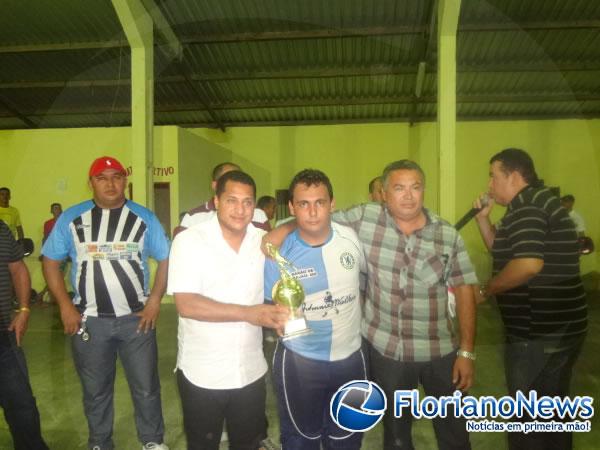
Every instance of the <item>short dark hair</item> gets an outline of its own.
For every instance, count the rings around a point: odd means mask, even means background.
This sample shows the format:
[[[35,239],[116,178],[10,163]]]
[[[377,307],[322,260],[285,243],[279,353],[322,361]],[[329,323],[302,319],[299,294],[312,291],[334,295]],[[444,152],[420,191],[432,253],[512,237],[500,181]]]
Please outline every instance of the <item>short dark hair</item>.
[[[56,206],[60,207],[62,210],[62,205],[60,203],[54,202],[56,203],[52,203],[50,207],[50,211],[52,211],[52,209]]]
[[[263,209],[269,205],[269,204],[277,202],[276,201],[275,197],[270,196],[266,195],[268,196],[263,196],[258,199],[257,204],[257,208],[262,209]]]
[[[575,202],[575,198],[573,195],[569,194],[566,195],[560,198],[560,201],[563,202]]]
[[[378,181],[382,182],[382,177],[380,176],[374,178],[370,181],[368,186],[369,192],[370,193],[372,194],[374,190],[375,183]]]
[[[304,169],[296,174],[292,180],[289,187],[289,201],[293,202],[293,192],[295,187],[299,184],[303,184],[309,187],[314,185],[317,186],[322,184],[326,186],[331,201],[333,198],[333,189],[330,180],[324,172],[316,169]]]
[[[240,166],[234,163],[230,162],[223,162],[214,167],[212,173],[212,181],[216,181],[220,178],[223,173],[224,169],[228,166],[235,167],[237,171],[241,171],[241,170]]]
[[[416,162],[406,159],[395,161],[386,166],[381,177],[383,186],[387,188],[387,183],[391,172],[399,170],[412,170],[417,172],[420,174],[422,181],[424,187],[425,183],[425,176],[424,172],[420,166]]]
[[[217,197],[221,195],[225,190],[226,184],[229,181],[237,182],[251,186],[253,191],[253,199],[256,195],[256,186],[255,182],[250,175],[244,172],[238,170],[234,170],[226,173],[219,177],[217,181],[216,189],[216,193]]]
[[[10,189],[7,187],[0,187],[0,191],[5,191],[9,194],[11,193]]]
[[[539,187],[543,186],[543,181],[539,179],[535,169],[533,161],[529,154],[522,149],[514,148],[507,148],[494,155],[490,160],[490,164],[496,162],[500,162],[502,166],[501,169],[504,173],[508,174],[516,171],[521,175],[527,184],[535,187]]]

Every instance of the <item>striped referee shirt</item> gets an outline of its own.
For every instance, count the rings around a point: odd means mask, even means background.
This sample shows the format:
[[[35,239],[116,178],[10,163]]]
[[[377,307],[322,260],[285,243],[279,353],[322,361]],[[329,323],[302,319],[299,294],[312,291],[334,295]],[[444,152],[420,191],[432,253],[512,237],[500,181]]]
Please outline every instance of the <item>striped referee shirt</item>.
[[[532,258],[544,260],[543,270],[525,284],[496,296],[508,338],[559,342],[564,339],[577,338],[585,334],[587,326],[587,308],[584,291],[580,276],[579,259],[579,248],[575,227],[566,210],[560,206],[559,200],[549,189],[527,186],[511,201],[504,216],[496,226],[496,233],[492,250],[494,275],[500,272],[510,260],[518,258]]]
[[[398,227],[387,209],[376,203],[369,203],[334,213],[333,220],[349,226],[355,230],[363,247],[367,264],[367,285],[362,326],[362,334],[378,352],[387,357],[402,361],[429,361],[448,354],[457,348],[457,338],[453,323],[448,314],[448,286],[458,286],[477,283],[477,279],[461,237],[452,226],[428,210],[424,209],[427,221],[424,227],[407,236]]]
[[[169,248],[168,240],[162,227],[156,216],[149,210],[131,201],[127,201],[122,207],[113,209],[102,209],[90,200],[68,208],[58,219],[42,250],[43,255],[54,260],[64,260],[68,255],[72,258],[71,282],[76,295],[73,300],[80,310],[87,315],[97,317],[117,317],[140,311],[143,307],[149,293],[149,279],[148,256],[160,261],[168,258]]]
[[[23,258],[23,252],[22,248],[16,241],[10,229],[4,222],[0,220],[0,330],[6,332],[11,322],[12,314],[12,296],[13,298],[12,280],[9,268],[9,264],[19,261]]]

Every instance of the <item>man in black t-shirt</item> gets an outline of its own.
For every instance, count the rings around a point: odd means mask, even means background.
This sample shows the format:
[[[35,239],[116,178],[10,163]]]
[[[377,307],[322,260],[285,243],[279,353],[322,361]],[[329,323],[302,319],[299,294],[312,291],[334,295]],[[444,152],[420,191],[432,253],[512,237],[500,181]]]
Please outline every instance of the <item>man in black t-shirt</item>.
[[[587,330],[587,309],[584,291],[580,276],[577,234],[572,221],[558,199],[537,177],[532,159],[525,151],[517,149],[505,149],[491,158],[489,190],[491,201],[476,217],[483,240],[493,256],[493,276],[482,290],[483,296],[496,295],[506,334],[505,369],[509,392],[513,397],[518,389],[526,395],[534,389],[539,396],[567,396],[573,367]],[[572,449],[571,433],[533,433],[508,433],[509,449]],[[494,227],[488,217],[494,202],[507,207],[505,215]],[[478,199],[474,206],[482,207]],[[524,421],[534,420],[525,416]]]
[[[29,273],[23,261],[23,249],[15,240],[11,231],[4,222],[0,220],[0,400],[16,449],[47,450],[48,448],[41,435],[39,414],[29,381],[24,354],[20,346],[27,327],[30,312],[29,307],[29,298],[31,287]],[[14,318],[11,317],[13,286],[19,301],[19,308]]]

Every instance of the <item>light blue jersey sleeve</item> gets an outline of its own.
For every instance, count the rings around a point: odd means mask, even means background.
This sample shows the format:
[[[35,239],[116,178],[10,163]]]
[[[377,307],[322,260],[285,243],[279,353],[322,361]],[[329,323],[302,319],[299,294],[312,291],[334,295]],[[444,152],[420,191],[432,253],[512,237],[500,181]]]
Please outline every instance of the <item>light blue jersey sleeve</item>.
[[[128,201],[127,206],[147,224],[147,233],[145,238],[144,249],[145,256],[150,257],[158,261],[162,261],[168,258],[170,246],[168,238],[161,224],[156,215],[146,208],[134,202]]]

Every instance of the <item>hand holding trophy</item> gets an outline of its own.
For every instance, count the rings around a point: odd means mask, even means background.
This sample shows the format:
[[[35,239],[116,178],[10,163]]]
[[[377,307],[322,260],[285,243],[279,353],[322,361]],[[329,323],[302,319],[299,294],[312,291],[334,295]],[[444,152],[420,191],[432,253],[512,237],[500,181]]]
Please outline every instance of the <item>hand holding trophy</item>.
[[[284,334],[281,339],[286,340],[301,336],[312,332],[307,324],[302,311],[302,305],[305,299],[305,294],[301,283],[292,275],[290,270],[294,270],[294,266],[280,255],[278,248],[268,242],[266,245],[268,253],[278,265],[281,277],[275,284],[272,291],[272,298],[274,302],[290,309],[290,318],[284,328]]]

